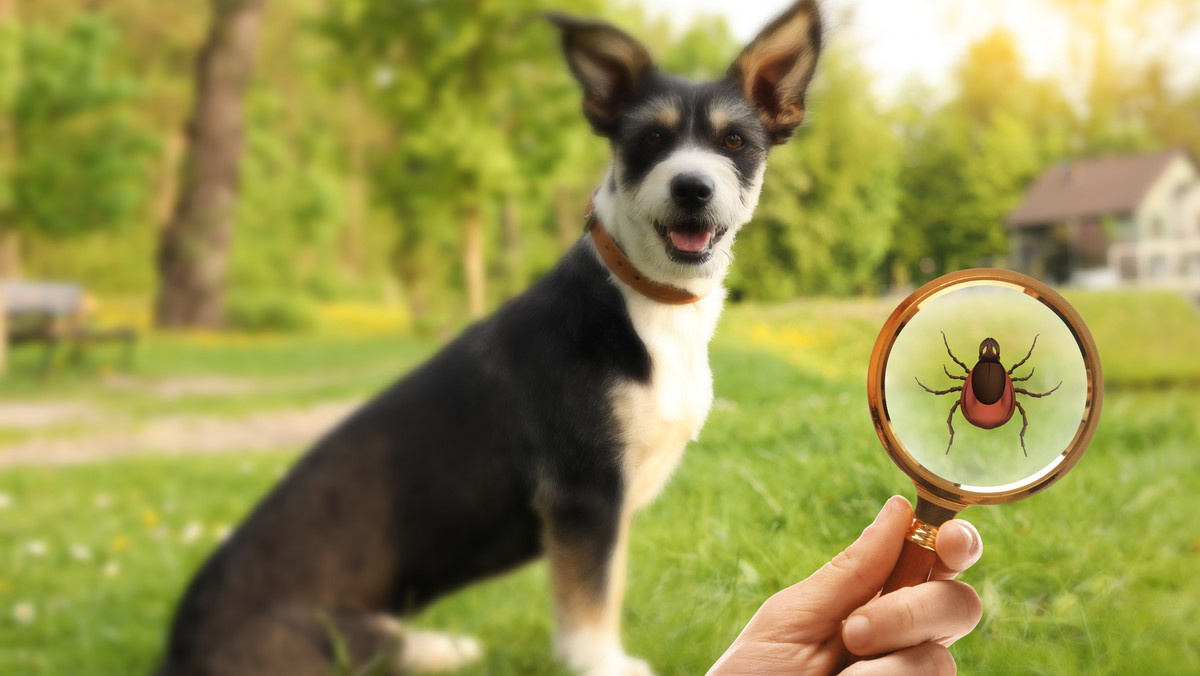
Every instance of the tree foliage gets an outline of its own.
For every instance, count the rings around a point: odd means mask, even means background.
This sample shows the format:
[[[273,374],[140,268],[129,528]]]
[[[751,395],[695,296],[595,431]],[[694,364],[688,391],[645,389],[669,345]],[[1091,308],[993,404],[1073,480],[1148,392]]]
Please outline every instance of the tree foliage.
[[[580,114],[580,95],[559,54],[558,35],[535,14],[553,6],[550,0],[499,3],[482,0],[291,0],[271,4],[248,103],[246,144],[228,289],[252,315],[274,298],[399,297],[423,314],[446,308],[453,323],[464,305],[466,223],[477,218],[488,304],[494,305],[543,274],[580,233],[581,213],[609,158],[607,143],[592,134]],[[1100,153],[1183,145],[1200,156],[1200,82],[1185,80],[1172,34],[1200,21],[1195,3],[1184,0],[1056,0],[1051,6],[1072,20],[1061,50],[1063,70],[1042,78],[1030,76],[1013,37],[1000,32],[984,36],[957,60],[949,91],[910,86],[905,99],[887,108],[872,97],[871,76],[856,59],[863,52],[834,27],[814,83],[807,120],[791,143],[773,150],[756,218],[740,233],[730,283],[736,299],[781,299],[808,293],[861,293],[984,262],[1001,263],[1008,246],[1002,220],[1032,178],[1053,162]],[[0,37],[0,99],[10,91],[8,115],[22,135],[7,183],[0,176],[0,210],[21,192],[20,224],[12,209],[0,221],[23,229],[27,275],[73,277],[98,290],[145,296],[153,286],[154,241],[175,195],[194,53],[206,25],[205,4],[133,0],[98,5],[80,0],[23,1],[19,41]],[[643,40],[663,69],[693,77],[721,77],[740,48],[721,20],[699,17],[685,27],[646,21],[636,8],[604,0],[587,0],[566,10],[611,21]]]
[[[955,73],[956,96],[931,110],[922,99],[904,102],[896,113],[903,129],[905,150],[897,184],[900,192],[898,233],[883,272],[895,281],[920,280],[1001,257],[1009,251],[1003,219],[1016,205],[1025,189],[1044,167],[1066,155],[1075,118],[1057,87],[1027,77],[1012,35],[997,30],[971,46]]]
[[[146,198],[149,158],[156,148],[153,137],[136,127],[120,110],[138,94],[132,78],[111,73],[108,65],[118,37],[114,28],[102,15],[82,14],[60,31],[30,25],[22,32],[22,62],[13,109],[17,159],[12,177],[12,201],[6,225],[20,230],[61,237],[126,226]]]
[[[394,126],[393,139],[371,158],[374,193],[390,210],[399,226],[392,259],[399,276],[425,306],[445,288],[462,288],[462,224],[474,216],[483,220],[488,251],[502,247],[532,253],[515,286],[521,286],[549,265],[558,250],[558,215],[552,207],[560,191],[570,193],[572,221],[576,221],[602,165],[603,145],[593,138],[578,112],[579,96],[558,56],[557,35],[548,24],[534,18],[552,4],[541,0],[501,3],[454,0],[433,5],[414,1],[379,3],[357,0],[334,1],[322,24],[326,35],[339,46],[338,75],[361,92],[370,107]],[[500,272],[497,256],[489,256],[493,276]],[[585,2],[574,11],[585,12],[599,5]],[[501,224],[505,217],[517,220],[515,227]]]

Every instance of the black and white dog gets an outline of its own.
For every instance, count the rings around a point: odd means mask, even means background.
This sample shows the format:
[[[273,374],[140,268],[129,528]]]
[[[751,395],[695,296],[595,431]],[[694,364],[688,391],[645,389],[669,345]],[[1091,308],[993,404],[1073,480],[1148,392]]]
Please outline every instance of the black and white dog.
[[[657,71],[643,45],[609,25],[553,15],[572,72],[583,87],[585,115],[597,133],[610,140],[615,159],[594,198],[589,231],[544,278],[359,410],[315,446],[201,568],[178,606],[161,675],[325,675],[347,655],[355,665],[390,654],[389,671],[455,665],[479,654],[472,640],[401,631],[396,620],[465,585],[546,555],[557,620],[556,652],[571,670],[597,675],[650,674],[646,664],[623,653],[618,626],[630,525],[634,513],[658,494],[705,420],[713,397],[707,349],[722,307],[733,238],[755,211],[770,146],[786,141],[803,118],[805,93],[815,68],[822,35],[815,0],[801,0],[763,30],[717,82],[695,83]]]

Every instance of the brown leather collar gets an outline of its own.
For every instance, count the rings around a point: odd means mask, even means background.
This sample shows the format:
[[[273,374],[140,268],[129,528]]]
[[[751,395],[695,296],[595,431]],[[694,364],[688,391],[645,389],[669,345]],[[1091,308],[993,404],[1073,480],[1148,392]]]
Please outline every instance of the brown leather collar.
[[[609,234],[595,212],[594,205],[589,201],[586,229],[590,234],[597,249],[610,271],[622,281],[646,297],[661,303],[673,305],[682,305],[694,303],[702,299],[687,290],[655,281],[644,276],[633,264]]]

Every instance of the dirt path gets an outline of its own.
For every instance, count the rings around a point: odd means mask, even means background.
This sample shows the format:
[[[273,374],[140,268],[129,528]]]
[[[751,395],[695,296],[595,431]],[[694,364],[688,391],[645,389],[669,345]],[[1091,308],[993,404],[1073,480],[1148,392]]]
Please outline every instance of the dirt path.
[[[123,427],[113,424],[103,425],[101,412],[85,404],[34,404],[17,406],[6,403],[0,409],[0,428],[51,428],[55,423],[88,421],[97,425],[95,430],[68,437],[47,435],[0,446],[0,468],[27,465],[58,465],[91,462],[139,454],[174,454],[249,451],[296,450],[309,446],[349,414],[360,402],[333,401],[307,407],[260,412],[240,417],[169,415]]]

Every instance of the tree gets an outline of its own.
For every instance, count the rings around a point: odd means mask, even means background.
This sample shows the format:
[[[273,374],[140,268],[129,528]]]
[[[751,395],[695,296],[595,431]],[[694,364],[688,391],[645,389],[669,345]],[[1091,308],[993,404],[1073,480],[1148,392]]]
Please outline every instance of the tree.
[[[15,244],[16,235],[21,232],[64,238],[125,226],[144,196],[148,157],[154,148],[151,137],[136,128],[124,113],[137,91],[131,81],[108,74],[106,66],[116,41],[116,32],[102,15],[84,14],[71,21],[61,32],[31,25],[21,32],[20,69],[11,110],[8,150],[12,157],[6,208],[0,208],[0,229],[11,243],[9,270],[0,272],[0,276],[16,274],[19,267]]]
[[[163,328],[217,327],[222,324],[224,282],[233,229],[238,189],[238,169],[243,147],[243,100],[253,72],[254,54],[267,0],[213,0],[211,28],[196,61],[196,98],[187,127],[188,145],[184,161],[182,185],[172,220],[162,232],[158,257],[160,284],[155,310],[156,323]]]
[[[3,214],[11,208],[12,196],[12,177],[15,158],[15,110],[20,51],[20,39],[15,0],[0,0],[0,222],[4,219]],[[0,286],[0,375],[5,371],[7,362],[7,331],[3,290]],[[5,239],[11,236],[8,230],[0,228],[0,284],[5,277],[9,265],[6,261],[9,246]]]
[[[559,251],[559,221],[580,225],[583,207],[602,166],[604,143],[592,138],[579,113],[580,97],[559,56],[557,33],[546,23],[530,20],[551,4],[545,0],[499,3],[470,0],[448,0],[434,4],[409,0],[383,3],[358,0],[332,2],[322,24],[325,33],[338,48],[338,76],[363,93],[367,105],[394,128],[392,139],[370,158],[373,195],[392,212],[399,226],[391,259],[417,314],[424,312],[433,296],[448,287],[465,288],[470,315],[481,316],[491,295],[486,280],[499,274],[509,279],[504,292],[511,292]],[[488,248],[499,242],[508,253],[500,264],[489,264]],[[586,12],[598,2],[577,3],[572,10]]]
[[[904,135],[905,152],[900,179],[900,228],[885,271],[896,282],[923,279],[976,264],[1008,253],[1008,241],[1003,219],[1016,205],[1027,186],[1046,165],[1067,153],[1074,117],[1058,86],[1027,77],[1012,35],[998,29],[973,44],[955,72],[956,95],[950,101],[931,110],[921,100],[906,102],[897,113]]]
[[[1107,152],[1127,152],[1160,148],[1165,145],[1185,145],[1195,153],[1200,152],[1200,115],[1189,98],[1197,93],[1200,83],[1170,83],[1167,75],[1190,56],[1181,48],[1200,25],[1200,6],[1192,0],[1052,0],[1051,4],[1074,26],[1064,46],[1075,73],[1070,93],[1079,110],[1074,152],[1084,156]]]

